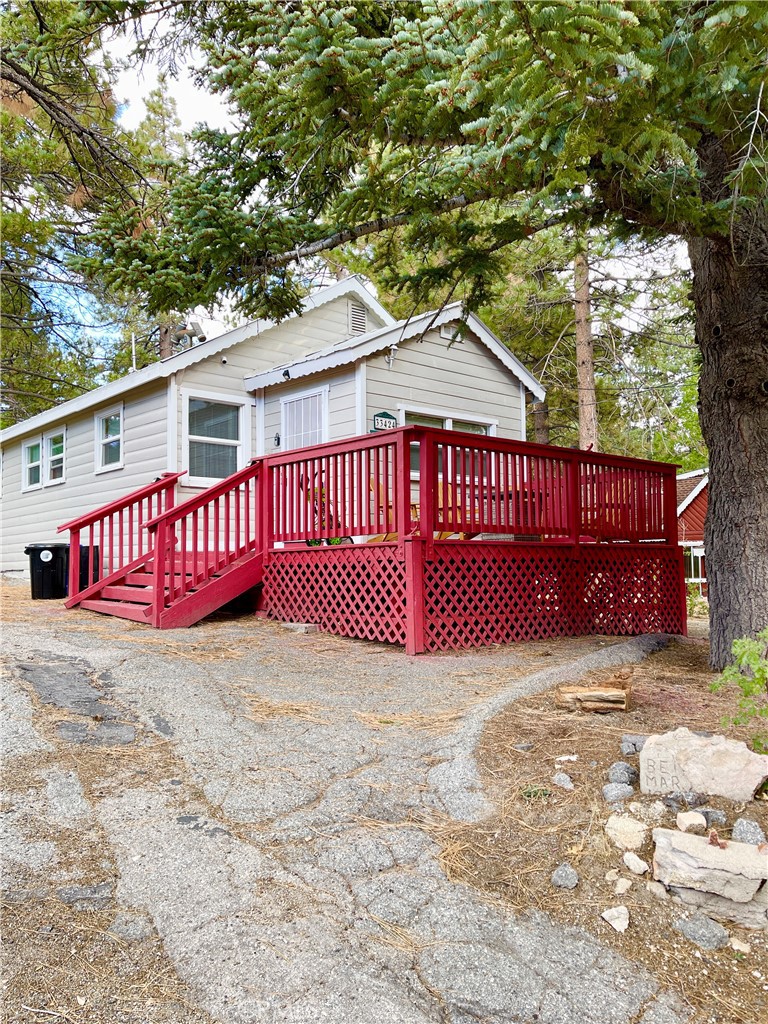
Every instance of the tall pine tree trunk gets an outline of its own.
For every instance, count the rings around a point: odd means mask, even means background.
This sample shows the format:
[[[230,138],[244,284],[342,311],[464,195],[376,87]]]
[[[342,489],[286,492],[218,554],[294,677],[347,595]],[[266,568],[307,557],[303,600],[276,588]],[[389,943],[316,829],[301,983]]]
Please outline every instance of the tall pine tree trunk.
[[[578,400],[579,449],[598,451],[598,434],[594,363],[594,348],[593,341],[590,290],[589,264],[586,252],[579,252],[574,259],[574,292],[576,353]]]
[[[731,661],[731,644],[735,638],[754,634],[768,625],[768,217],[764,208],[735,223],[732,239],[692,239],[688,245],[693,272],[698,341],[702,355],[699,398],[702,433],[709,449],[710,466],[705,544],[710,606],[712,667],[720,669]]]

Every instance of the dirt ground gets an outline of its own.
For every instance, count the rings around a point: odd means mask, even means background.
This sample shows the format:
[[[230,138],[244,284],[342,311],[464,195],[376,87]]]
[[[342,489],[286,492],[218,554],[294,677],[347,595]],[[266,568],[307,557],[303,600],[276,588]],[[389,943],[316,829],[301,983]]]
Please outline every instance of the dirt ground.
[[[733,696],[726,691],[709,692],[714,675],[708,667],[708,641],[694,638],[678,641],[631,668],[631,711],[604,715],[563,712],[554,709],[554,690],[515,702],[488,724],[478,754],[484,782],[499,812],[480,824],[442,827],[443,864],[451,879],[463,881],[517,910],[537,909],[568,925],[581,926],[623,955],[644,965],[695,1009],[695,1023],[762,1024],[768,1020],[768,934],[727,924],[729,932],[751,948],[747,954],[729,947],[713,952],[700,950],[674,930],[673,923],[681,917],[682,905],[670,898],[662,901],[648,891],[644,880],[628,871],[602,828],[611,810],[601,797],[609,766],[617,759],[637,764],[637,757],[624,757],[620,751],[621,734],[652,734],[684,726],[750,741],[749,728],[722,727],[722,719],[733,711]],[[729,824],[717,831],[728,840],[734,819],[742,815],[758,821],[768,835],[768,795],[746,807],[713,797],[706,806],[725,810]],[[578,886],[572,891],[554,888],[550,879],[556,867],[567,860],[581,876]],[[599,916],[604,909],[622,904],[630,910],[630,927],[621,935]],[[627,894],[618,896],[606,874],[614,869],[633,883]],[[556,770],[568,773],[576,787],[570,793],[550,782]],[[650,864],[653,854],[649,828],[647,843],[637,853]],[[669,808],[658,826],[675,828],[675,811]],[[615,675],[610,669],[586,677],[603,682]],[[693,623],[692,634],[704,635],[703,623]],[[656,798],[638,797],[638,802],[648,807]],[[532,742],[530,751],[517,750],[516,746]],[[577,760],[556,760],[575,755]]]
[[[642,965],[694,1008],[694,1024],[764,1024],[768,1019],[768,935],[727,925],[729,932],[750,948],[744,953],[729,947],[713,952],[701,951],[672,928],[685,909],[673,899],[660,900],[649,892],[643,879],[631,875],[602,830],[610,811],[601,794],[611,762],[625,759],[619,751],[622,733],[656,733],[684,725],[749,740],[749,730],[722,727],[721,718],[733,710],[732,694],[711,694],[705,623],[693,621],[688,641],[679,641],[631,668],[632,703],[629,712],[606,715],[573,714],[554,710],[554,690],[517,700],[487,725],[477,754],[484,785],[498,812],[480,824],[464,825],[449,819],[421,823],[442,845],[442,864],[450,879],[470,885],[488,900],[524,912],[538,909],[565,925],[582,927],[621,955]],[[115,913],[95,907],[81,908],[44,897],[3,903],[4,961],[13,967],[4,973],[24,1011],[12,1017],[14,1024],[50,1021],[126,1024],[204,1024],[211,1021],[180,979],[157,936],[150,928],[144,942],[126,941],[109,928]],[[122,641],[167,655],[202,661],[243,657],[248,648],[245,634],[233,640],[230,617],[214,618],[182,644],[128,622],[120,622],[30,601],[22,587],[3,587],[3,618],[33,626],[38,622],[87,633],[117,630]],[[145,736],[141,763],[122,763],[119,749],[90,765],[83,750],[76,766],[88,796],[98,796],[108,780],[127,785],[134,775],[165,776],[173,783],[182,772],[162,738]],[[102,875],[111,873],[107,844],[95,826],[85,845],[73,836],[71,857],[99,862]],[[719,832],[727,840],[734,819],[743,815],[757,820],[768,834],[768,801],[755,801],[746,809],[715,798],[707,805],[725,810],[729,824]],[[519,652],[534,672],[549,655],[555,664],[562,656],[557,642],[520,645]],[[580,883],[572,892],[552,887],[551,872],[565,860],[578,870]],[[626,904],[632,918],[626,934],[617,934],[600,916],[603,909]],[[348,642],[321,636],[305,639],[316,648],[316,656],[343,657]],[[62,712],[38,706],[38,725],[51,740]],[[606,874],[615,869],[633,885],[620,897]],[[573,778],[574,792],[562,791],[550,781],[559,769]],[[36,754],[33,761],[15,766],[21,774],[40,770],[47,755]],[[674,812],[670,809],[658,824],[674,828]],[[650,838],[638,854],[650,863],[652,854]],[[6,780],[12,790],[24,792],[24,779]],[[254,705],[253,715],[266,715],[271,709]],[[612,677],[611,669],[593,675],[601,681]],[[94,1015],[94,1003],[104,1007],[104,1015]],[[381,648],[369,644],[368,658]],[[516,748],[531,742],[530,751]]]

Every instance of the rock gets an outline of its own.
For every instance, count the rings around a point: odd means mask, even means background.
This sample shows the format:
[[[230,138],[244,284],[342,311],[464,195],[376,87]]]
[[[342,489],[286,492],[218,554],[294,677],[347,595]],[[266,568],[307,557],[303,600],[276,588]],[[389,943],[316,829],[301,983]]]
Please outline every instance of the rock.
[[[623,862],[628,869],[635,874],[642,875],[650,871],[650,867],[648,863],[631,851],[627,851],[623,857]]]
[[[610,783],[603,786],[602,792],[604,800],[609,803],[615,803],[628,799],[634,795],[634,788],[630,785],[623,783]]]
[[[567,863],[563,863],[554,871],[551,877],[551,881],[553,885],[559,888],[572,889],[576,887],[579,881],[579,876],[573,867]]]
[[[574,790],[574,785],[570,776],[563,772],[557,772],[552,778],[552,782],[559,787],[569,791]]]
[[[629,924],[629,912],[626,906],[622,905],[605,910],[600,916],[609,923],[616,931],[621,933],[625,932]]]
[[[746,954],[751,953],[751,946],[734,937],[731,937],[729,944],[735,951]]]
[[[722,848],[709,842],[707,838],[671,830],[658,828],[653,831],[655,846],[653,862],[654,878],[668,885],[716,895],[745,905],[754,899],[760,887],[768,878],[768,858],[759,854],[756,848],[747,844],[729,842]]]
[[[621,753],[625,756],[639,753],[643,748],[647,738],[645,735],[624,734],[621,740]]]
[[[655,898],[661,900],[665,900],[669,899],[669,894],[666,888],[662,883],[655,881],[646,881],[646,890]]]
[[[579,756],[578,754],[572,754],[568,755],[562,755],[556,758],[556,762],[574,762],[578,760]]]
[[[768,886],[764,885],[750,902],[739,902],[711,893],[676,886],[670,887],[670,892],[676,899],[699,910],[707,916],[734,923],[746,928],[768,930]]]
[[[610,783],[621,783],[632,786],[638,779],[638,772],[636,768],[624,761],[617,761],[610,766],[608,772],[608,779]]]
[[[625,894],[632,886],[632,880],[627,878],[619,878],[616,882],[614,888],[615,893],[620,896]]]
[[[692,791],[697,794],[721,796],[734,801],[749,801],[768,776],[768,755],[755,754],[741,741],[730,740],[723,736],[701,737],[684,727],[668,733],[649,736],[640,753],[640,786],[643,793],[662,794]]]
[[[634,850],[641,847],[646,837],[647,827],[641,822],[636,819],[626,815],[613,814],[608,819],[605,826],[605,831],[616,847],[623,850]]]
[[[751,845],[758,846],[766,841],[766,836],[758,823],[753,820],[744,818],[739,818],[734,823],[732,834],[732,840]]]
[[[619,869],[612,869],[607,872],[605,876],[605,880],[609,882],[616,882],[619,878]]]
[[[704,949],[711,950],[719,949],[728,944],[729,940],[729,935],[725,928],[709,918],[701,914],[695,914],[691,919],[682,918],[674,923],[674,928],[695,944]]]
[[[534,744],[531,742],[522,742],[517,744],[514,744],[512,748],[518,751],[523,752],[527,752],[533,749]]]
[[[708,828],[706,816],[697,811],[678,812],[676,819],[677,828],[683,833],[703,834]]]
[[[98,884],[81,886],[77,885],[59,888],[57,894],[60,900],[78,910],[98,910],[105,909],[111,903],[113,887],[110,881]]]
[[[311,623],[300,623],[284,622],[280,624],[287,630],[302,635],[306,635],[318,632],[319,628],[317,624]]]
[[[717,809],[702,807],[699,810],[706,820],[708,828],[719,825],[725,825],[727,821],[727,817],[724,811]]]
[[[662,801],[655,801],[649,804],[642,803],[638,801],[634,801],[627,806],[630,813],[644,821],[651,822],[659,822],[667,815],[668,809]]]

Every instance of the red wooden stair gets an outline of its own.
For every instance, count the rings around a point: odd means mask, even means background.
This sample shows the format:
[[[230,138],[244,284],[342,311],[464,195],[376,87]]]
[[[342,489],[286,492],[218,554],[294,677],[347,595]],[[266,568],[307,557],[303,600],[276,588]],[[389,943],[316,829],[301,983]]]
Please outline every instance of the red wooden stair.
[[[257,525],[259,465],[256,461],[243,470],[182,503],[175,504],[175,484],[182,474],[167,474],[151,484],[58,528],[70,531],[71,552],[87,551],[87,580],[95,581],[81,589],[79,558],[70,558],[69,595],[66,605],[146,623],[159,628],[188,627],[261,582],[263,561]]]

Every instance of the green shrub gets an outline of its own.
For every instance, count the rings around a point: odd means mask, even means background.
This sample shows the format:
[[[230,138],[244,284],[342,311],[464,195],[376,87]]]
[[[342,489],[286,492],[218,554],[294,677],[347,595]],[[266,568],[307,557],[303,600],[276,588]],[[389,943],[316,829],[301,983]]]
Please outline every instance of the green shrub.
[[[733,641],[732,652],[735,663],[724,670],[719,678],[712,683],[711,690],[716,691],[730,684],[735,684],[741,692],[738,698],[738,713],[725,719],[723,725],[730,724],[740,725],[749,723],[756,719],[768,719],[768,626],[758,634],[756,639],[746,637]],[[761,730],[754,735],[752,742],[755,751],[768,753],[768,731]]]
[[[700,591],[699,584],[693,583],[688,583],[686,587],[686,595],[687,611],[689,616],[701,616],[706,617],[708,614],[708,603],[707,599],[703,597]]]

